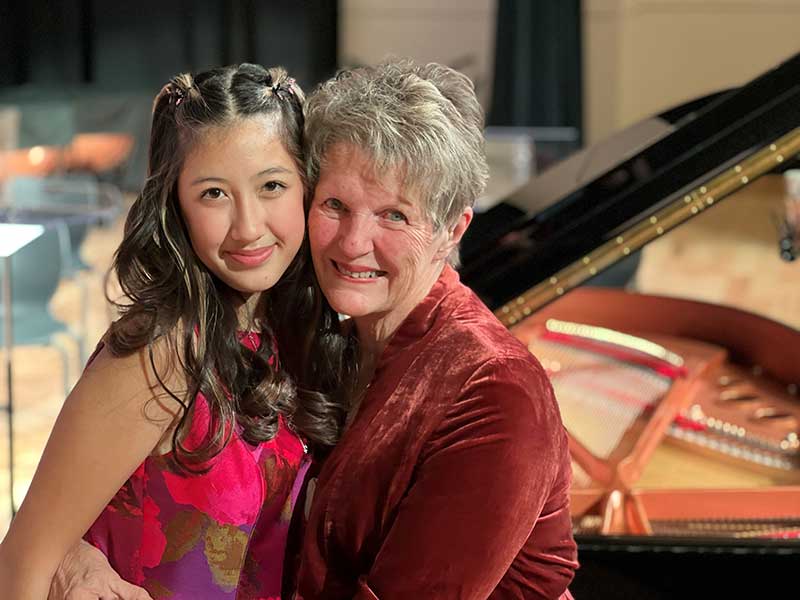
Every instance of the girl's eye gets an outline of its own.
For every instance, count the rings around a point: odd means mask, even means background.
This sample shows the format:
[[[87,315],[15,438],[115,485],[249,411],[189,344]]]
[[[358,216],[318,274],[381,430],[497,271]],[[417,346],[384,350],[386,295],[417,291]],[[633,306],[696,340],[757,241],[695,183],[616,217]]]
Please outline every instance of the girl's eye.
[[[335,198],[328,198],[322,203],[325,207],[335,211],[341,211],[344,207],[343,203],[339,200]]]
[[[276,192],[286,188],[286,187],[283,183],[276,181],[269,181],[263,186],[266,191],[271,192]]]
[[[209,188],[203,192],[201,197],[205,199],[217,200],[225,196],[225,193],[219,188]]]
[[[390,210],[385,214],[387,219],[392,222],[397,223],[407,222],[407,218],[402,212],[394,210]]]

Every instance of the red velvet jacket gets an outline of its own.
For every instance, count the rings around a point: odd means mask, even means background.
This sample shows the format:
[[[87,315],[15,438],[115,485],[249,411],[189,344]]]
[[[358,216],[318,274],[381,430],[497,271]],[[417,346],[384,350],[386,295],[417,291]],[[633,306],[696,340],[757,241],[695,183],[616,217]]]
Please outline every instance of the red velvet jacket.
[[[313,498],[306,526],[298,576],[298,599],[412,599],[559,598],[572,580],[577,564],[568,505],[570,469],[567,441],[551,386],[541,366],[458,278],[457,272],[447,266],[427,297],[410,314],[387,345],[359,413],[308,489]]]

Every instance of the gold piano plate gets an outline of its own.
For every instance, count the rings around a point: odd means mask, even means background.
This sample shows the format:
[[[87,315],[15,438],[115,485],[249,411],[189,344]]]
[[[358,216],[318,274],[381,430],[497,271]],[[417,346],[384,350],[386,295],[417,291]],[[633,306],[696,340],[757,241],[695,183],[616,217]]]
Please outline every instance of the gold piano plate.
[[[569,437],[574,469],[572,509],[576,533],[800,540],[800,401],[796,394],[800,366],[783,348],[800,348],[800,332],[749,313],[705,303],[636,294],[601,288],[581,288],[554,302],[511,330],[535,354],[550,375]]]

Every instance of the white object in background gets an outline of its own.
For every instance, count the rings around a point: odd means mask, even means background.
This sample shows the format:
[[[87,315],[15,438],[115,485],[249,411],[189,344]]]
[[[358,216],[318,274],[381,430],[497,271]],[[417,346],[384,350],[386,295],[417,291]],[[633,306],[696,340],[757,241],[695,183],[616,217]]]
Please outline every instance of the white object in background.
[[[485,148],[487,161],[489,168],[489,179],[484,193],[476,200],[474,208],[476,212],[484,212],[505,199],[522,187],[535,175],[535,144],[531,128],[517,127],[494,127],[485,129]]]
[[[10,224],[0,223],[0,258],[8,258],[20,249],[40,236],[44,231],[44,226],[35,224]]]
[[[9,455],[9,487],[12,518],[16,511],[14,499],[14,480],[13,405],[12,366],[13,339],[11,259],[13,254],[43,234],[45,226],[33,224],[10,224],[0,223],[0,258],[3,264],[2,289],[2,299],[4,331],[4,347],[7,389],[7,404],[4,408],[7,414],[7,427]]]
[[[800,199],[800,169],[789,169],[783,173],[786,192],[788,196],[794,199]]]
[[[791,169],[784,172],[784,179],[786,192],[785,197],[786,222],[793,231],[795,238],[800,239],[800,169]]]

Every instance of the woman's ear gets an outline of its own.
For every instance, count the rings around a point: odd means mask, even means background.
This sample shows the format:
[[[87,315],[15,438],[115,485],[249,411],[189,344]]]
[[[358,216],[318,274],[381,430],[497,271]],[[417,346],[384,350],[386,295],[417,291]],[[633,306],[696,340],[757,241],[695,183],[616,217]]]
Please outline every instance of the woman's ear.
[[[451,251],[458,245],[472,220],[474,214],[472,207],[466,207],[458,219],[453,227],[449,228],[446,232],[447,236],[442,245],[437,253],[437,258],[445,258],[450,255]]]

